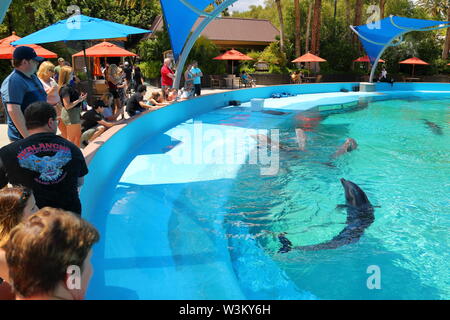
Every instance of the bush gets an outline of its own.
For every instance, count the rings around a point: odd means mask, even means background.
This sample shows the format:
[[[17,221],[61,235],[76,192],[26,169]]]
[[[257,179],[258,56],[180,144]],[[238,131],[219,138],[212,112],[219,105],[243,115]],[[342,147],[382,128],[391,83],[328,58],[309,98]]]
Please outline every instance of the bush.
[[[446,74],[450,73],[450,66],[448,65],[448,61],[440,58],[437,59],[433,61],[432,66],[436,74]]]
[[[255,73],[255,68],[253,67],[251,67],[246,64],[241,64],[239,68],[239,72],[242,73],[242,71],[244,71],[248,73]]]
[[[283,73],[281,67],[273,64],[271,64],[269,68],[269,73],[276,74],[281,74]]]
[[[146,62],[143,62],[137,65],[140,68],[144,78],[149,79],[159,78],[160,76],[160,71],[162,66],[162,62],[158,61],[150,61]]]
[[[87,81],[88,79],[87,73],[85,72],[77,72],[76,75],[80,80],[81,81]]]
[[[194,60],[198,62],[199,67],[202,71],[204,75],[209,74],[221,74],[226,73],[226,68],[227,62],[225,61],[214,60],[212,59],[220,54],[220,50],[214,43],[204,36],[200,36],[195,43],[189,55],[187,60],[187,64]]]
[[[279,44],[278,42],[273,42],[267,47],[265,49],[260,56],[259,59],[260,60],[268,62],[274,65],[278,65],[282,68],[286,66],[286,55],[280,51]]]

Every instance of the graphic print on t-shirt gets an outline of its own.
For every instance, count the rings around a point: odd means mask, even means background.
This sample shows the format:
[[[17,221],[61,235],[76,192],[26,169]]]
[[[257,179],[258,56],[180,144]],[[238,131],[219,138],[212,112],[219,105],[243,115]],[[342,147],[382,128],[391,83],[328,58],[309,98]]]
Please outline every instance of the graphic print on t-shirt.
[[[70,148],[66,147],[66,146],[54,143],[41,143],[36,145],[31,145],[22,150],[17,156],[20,167],[40,173],[39,177],[35,178],[35,181],[39,183],[48,185],[58,183],[65,178],[66,174],[61,168],[68,163],[72,158]],[[47,153],[55,153],[52,155],[38,156],[37,154],[44,152]]]

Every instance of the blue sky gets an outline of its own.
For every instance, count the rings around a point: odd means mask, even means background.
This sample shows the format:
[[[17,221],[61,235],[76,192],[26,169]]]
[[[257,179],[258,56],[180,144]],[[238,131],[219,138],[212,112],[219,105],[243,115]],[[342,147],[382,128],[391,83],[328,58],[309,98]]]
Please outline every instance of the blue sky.
[[[231,6],[229,8],[230,11],[244,11],[248,10],[249,6],[252,5],[264,5],[264,0],[239,0]]]

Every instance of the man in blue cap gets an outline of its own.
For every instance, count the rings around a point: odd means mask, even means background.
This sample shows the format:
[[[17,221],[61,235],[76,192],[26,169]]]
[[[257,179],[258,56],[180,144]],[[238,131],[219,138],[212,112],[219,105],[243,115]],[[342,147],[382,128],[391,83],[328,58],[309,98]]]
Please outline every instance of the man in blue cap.
[[[13,54],[13,61],[14,70],[3,82],[1,88],[1,97],[6,111],[8,128],[8,138],[13,142],[28,137],[29,133],[25,125],[24,112],[27,107],[34,102],[47,100],[47,95],[39,79],[35,74],[40,63],[46,59],[38,56],[33,48],[25,46],[21,46],[16,48]]]

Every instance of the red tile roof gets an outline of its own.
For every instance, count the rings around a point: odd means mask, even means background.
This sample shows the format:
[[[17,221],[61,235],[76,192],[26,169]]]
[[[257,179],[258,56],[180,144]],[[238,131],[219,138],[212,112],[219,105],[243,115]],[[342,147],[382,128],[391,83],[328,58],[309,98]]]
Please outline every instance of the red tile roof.
[[[213,41],[232,41],[255,42],[265,42],[268,44],[275,41],[275,37],[279,35],[279,31],[271,22],[267,20],[254,19],[236,18],[224,17],[213,20],[205,29],[201,34],[202,35]],[[163,20],[161,16],[157,16],[151,27],[153,32],[162,30]],[[200,17],[193,26],[193,29],[198,26],[200,22],[204,19],[204,17]]]

